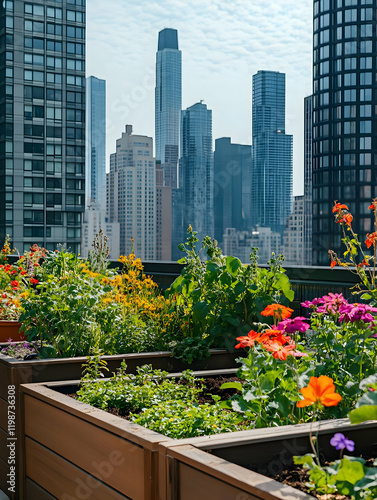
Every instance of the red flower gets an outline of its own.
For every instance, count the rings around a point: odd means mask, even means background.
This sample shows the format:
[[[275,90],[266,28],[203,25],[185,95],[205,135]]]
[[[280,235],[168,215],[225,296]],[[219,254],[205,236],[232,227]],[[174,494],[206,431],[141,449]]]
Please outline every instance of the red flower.
[[[347,210],[348,212],[349,208],[344,204],[336,203],[335,204],[332,210],[333,213],[338,213],[342,210]]]
[[[30,283],[33,284],[38,284],[39,282],[38,280],[34,278],[30,278]]]
[[[355,267],[361,268],[359,267],[370,266],[367,260],[364,257],[364,259],[361,263],[357,264],[357,266]]]
[[[11,286],[13,287],[17,287],[19,286],[19,282],[15,280],[11,281]]]
[[[322,406],[336,406],[340,402],[342,398],[339,394],[335,393],[335,387],[332,378],[322,375],[319,377],[311,377],[310,381],[308,386],[299,390],[305,398],[297,403],[297,407],[303,407],[311,405]]]
[[[254,331],[255,330],[251,330],[248,334],[247,336],[243,336],[237,337],[237,339],[240,343],[239,344],[234,347],[238,349],[241,348],[252,347],[257,340],[260,334],[259,333]]]

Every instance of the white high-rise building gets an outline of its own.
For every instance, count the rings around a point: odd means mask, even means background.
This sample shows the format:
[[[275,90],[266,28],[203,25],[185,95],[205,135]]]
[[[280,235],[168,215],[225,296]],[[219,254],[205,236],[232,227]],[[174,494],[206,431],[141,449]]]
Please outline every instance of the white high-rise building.
[[[283,253],[285,257],[285,263],[289,265],[303,265],[304,259],[304,196],[294,196],[294,205],[292,214],[288,218],[283,237]]]
[[[96,206],[96,209],[106,211],[106,81],[92,76],[86,78],[86,208]]]
[[[120,253],[127,256],[133,248],[135,255],[143,260],[154,260],[156,256],[156,183],[155,160],[153,156],[153,138],[139,135],[132,135],[132,125],[126,125],[126,129],[121,138],[116,141],[116,152],[110,155],[110,171],[108,175],[108,214],[111,221],[120,223]]]

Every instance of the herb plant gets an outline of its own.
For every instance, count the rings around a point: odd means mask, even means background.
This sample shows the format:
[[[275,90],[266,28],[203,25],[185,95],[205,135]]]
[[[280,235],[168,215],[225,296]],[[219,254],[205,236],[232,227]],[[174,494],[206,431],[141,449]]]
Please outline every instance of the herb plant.
[[[121,415],[128,415],[129,420],[173,438],[179,438],[199,436],[239,430],[248,427],[244,417],[237,412],[230,410],[224,410],[220,404],[217,397],[213,397],[213,404],[208,403],[200,404],[198,399],[203,392],[203,385],[202,380],[196,379],[191,371],[184,371],[178,382],[168,377],[168,373],[156,370],[147,365],[138,368],[136,374],[129,374],[125,372],[126,367],[124,363],[119,371],[112,378],[102,381],[96,378],[101,375],[102,366],[98,365],[98,358],[94,358],[90,364],[77,395],[79,400],[105,410],[116,408]]]

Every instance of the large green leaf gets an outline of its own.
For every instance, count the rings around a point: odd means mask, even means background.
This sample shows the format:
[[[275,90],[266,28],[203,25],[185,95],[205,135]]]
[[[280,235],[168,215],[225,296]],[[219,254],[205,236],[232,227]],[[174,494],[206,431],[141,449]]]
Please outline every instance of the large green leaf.
[[[377,405],[363,405],[358,408],[351,411],[348,416],[352,424],[358,424],[367,421],[373,420],[377,420]]]
[[[242,265],[241,261],[237,258],[230,256],[229,255],[226,259],[226,268],[229,273],[234,277],[236,276],[238,271],[242,266]]]
[[[194,321],[200,322],[201,321],[206,317],[209,311],[209,307],[207,303],[204,301],[198,301],[193,307],[193,317]]]
[[[365,474],[363,465],[357,461],[351,461],[347,458],[343,458],[340,463],[339,472],[335,476],[336,485],[338,490],[340,494],[347,495],[351,494],[353,490],[353,485],[364,477]]]

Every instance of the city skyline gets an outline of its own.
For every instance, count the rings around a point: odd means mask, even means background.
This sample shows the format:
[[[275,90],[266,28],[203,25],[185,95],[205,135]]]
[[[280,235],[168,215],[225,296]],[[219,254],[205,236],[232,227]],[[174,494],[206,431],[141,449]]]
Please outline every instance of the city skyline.
[[[312,2],[308,0],[297,4],[292,1],[268,1],[263,6],[250,5],[243,1],[238,1],[231,7],[216,0],[204,6],[195,1],[188,6],[180,0],[166,0],[159,4],[149,1],[143,1],[137,5],[125,5],[115,1],[115,9],[108,9],[97,0],[93,0],[87,7],[88,22],[87,37],[87,74],[106,79],[108,83],[108,127],[107,150],[113,144],[126,123],[133,123],[135,132],[154,137],[154,100],[156,36],[164,27],[170,27],[178,30],[182,55],[182,109],[201,99],[213,110],[213,138],[231,137],[233,142],[251,145],[251,76],[259,70],[272,70],[287,73],[287,130],[294,135],[294,194],[303,193],[303,135],[304,97],[311,94],[312,36]]]

